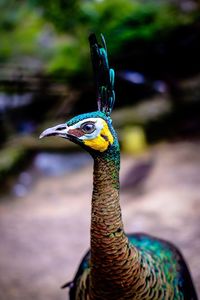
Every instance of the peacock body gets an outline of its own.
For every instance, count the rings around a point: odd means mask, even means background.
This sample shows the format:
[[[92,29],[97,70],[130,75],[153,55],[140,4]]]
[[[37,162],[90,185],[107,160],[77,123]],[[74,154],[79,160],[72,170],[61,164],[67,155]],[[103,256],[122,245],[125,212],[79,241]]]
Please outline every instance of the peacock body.
[[[93,33],[89,38],[96,85],[98,110],[93,112],[80,115],[63,124],[47,129],[42,133],[41,137],[56,135],[67,139],[78,144],[90,153],[94,160],[93,186],[91,220],[91,248],[82,261],[73,281],[65,285],[70,288],[70,300],[123,300],[127,299],[132,300],[198,300],[188,268],[181,254],[173,244],[144,234],[125,234],[122,220],[119,196],[120,149],[116,132],[113,127],[110,115],[113,107],[115,98],[114,89],[114,71],[109,68],[106,46],[102,37],[102,46],[98,44],[96,37]]]

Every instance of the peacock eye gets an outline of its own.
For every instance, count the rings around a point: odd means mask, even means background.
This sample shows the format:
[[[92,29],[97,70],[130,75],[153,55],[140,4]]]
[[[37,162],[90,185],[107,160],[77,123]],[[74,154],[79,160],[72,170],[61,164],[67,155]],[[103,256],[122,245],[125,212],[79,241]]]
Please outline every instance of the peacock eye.
[[[83,123],[81,126],[82,131],[87,134],[93,133],[95,130],[96,129],[94,123],[90,122],[86,122],[88,123]]]

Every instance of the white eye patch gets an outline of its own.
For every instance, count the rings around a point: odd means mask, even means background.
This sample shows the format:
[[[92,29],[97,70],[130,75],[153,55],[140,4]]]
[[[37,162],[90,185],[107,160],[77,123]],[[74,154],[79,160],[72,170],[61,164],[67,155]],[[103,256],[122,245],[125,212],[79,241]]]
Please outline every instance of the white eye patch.
[[[82,120],[75,124],[71,126],[70,125],[70,130],[79,129],[85,123],[90,122],[94,123],[96,129],[91,133],[86,133],[82,136],[78,138],[81,140],[89,139],[93,139],[97,137],[100,133],[103,128],[103,120],[100,118],[88,118],[83,120]]]

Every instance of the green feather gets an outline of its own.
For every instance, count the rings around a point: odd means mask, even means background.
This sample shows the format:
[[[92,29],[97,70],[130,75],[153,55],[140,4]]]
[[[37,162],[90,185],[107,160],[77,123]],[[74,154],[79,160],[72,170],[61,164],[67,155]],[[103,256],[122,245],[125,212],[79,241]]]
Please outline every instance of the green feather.
[[[91,57],[93,68],[96,87],[97,103],[98,109],[103,112],[108,116],[111,114],[114,104],[115,101],[114,84],[115,75],[114,70],[109,68],[108,57],[106,45],[103,35],[101,35],[101,39],[102,45],[98,43],[96,36],[92,33],[89,37],[90,46],[91,52]]]

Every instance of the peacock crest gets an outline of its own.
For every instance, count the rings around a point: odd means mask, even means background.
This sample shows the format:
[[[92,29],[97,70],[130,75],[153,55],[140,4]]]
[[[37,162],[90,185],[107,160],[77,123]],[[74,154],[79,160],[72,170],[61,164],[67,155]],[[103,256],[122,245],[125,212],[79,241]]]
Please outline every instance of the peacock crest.
[[[90,49],[91,51],[91,57],[93,68],[94,76],[96,87],[96,93],[98,110],[104,113],[108,116],[111,114],[115,101],[114,83],[115,79],[115,73],[113,69],[109,67],[108,56],[106,44],[105,40],[103,35],[101,33],[101,39],[102,45],[98,43],[97,39],[94,33],[89,36]]]

